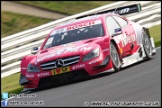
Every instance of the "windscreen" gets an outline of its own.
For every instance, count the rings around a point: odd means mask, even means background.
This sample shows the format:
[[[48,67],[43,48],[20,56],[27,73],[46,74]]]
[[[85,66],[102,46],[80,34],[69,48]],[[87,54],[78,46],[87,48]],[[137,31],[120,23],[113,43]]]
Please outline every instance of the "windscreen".
[[[61,29],[55,30],[52,32],[50,36],[46,42],[46,44],[45,44],[43,49],[44,49],[60,45],[76,41],[87,39],[98,37],[104,36],[104,33],[101,20],[95,20],[97,21],[92,21],[84,23],[78,24],[71,26],[66,27]]]

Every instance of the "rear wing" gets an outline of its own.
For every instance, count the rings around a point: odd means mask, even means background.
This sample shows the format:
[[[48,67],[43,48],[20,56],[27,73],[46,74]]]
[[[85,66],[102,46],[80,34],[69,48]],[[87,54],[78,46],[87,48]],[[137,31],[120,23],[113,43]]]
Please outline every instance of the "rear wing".
[[[115,9],[107,10],[99,12],[86,15],[75,18],[78,19],[89,16],[101,14],[113,13],[121,15],[130,14],[131,13],[140,12],[141,10],[141,4],[139,3],[137,4],[129,5],[127,6],[119,7]]]

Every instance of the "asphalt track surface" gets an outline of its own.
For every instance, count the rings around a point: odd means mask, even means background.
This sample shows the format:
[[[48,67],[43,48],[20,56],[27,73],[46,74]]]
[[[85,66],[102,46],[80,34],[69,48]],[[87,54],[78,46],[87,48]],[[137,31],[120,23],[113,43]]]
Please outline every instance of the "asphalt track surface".
[[[85,79],[78,81],[74,81],[70,83],[66,84],[59,85],[51,88],[48,88],[34,92],[32,92],[36,94],[36,98],[15,98],[8,100],[11,101],[44,101],[44,106],[80,106],[84,107],[85,102],[89,102],[85,104],[90,107],[90,103],[94,101],[113,102],[117,101],[118,102],[137,102],[141,101],[148,102],[157,102],[161,107],[161,47],[157,49],[157,52],[153,59],[136,64],[123,69],[120,71],[116,73],[109,73],[96,76],[96,77]],[[14,106],[18,108],[18,105]],[[33,107],[35,106],[30,106]]]

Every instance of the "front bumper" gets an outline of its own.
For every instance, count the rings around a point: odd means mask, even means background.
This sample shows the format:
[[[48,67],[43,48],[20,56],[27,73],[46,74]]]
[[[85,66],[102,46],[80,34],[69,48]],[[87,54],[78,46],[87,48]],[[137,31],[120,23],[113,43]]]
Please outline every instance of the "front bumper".
[[[53,84],[56,82],[63,82],[61,81],[76,79],[82,77],[80,78],[87,76],[91,76],[107,70],[111,69],[112,67],[111,63],[108,63],[111,61],[109,56],[105,57],[107,58],[103,58],[100,56],[91,60],[85,61],[87,62],[78,63],[70,66],[70,72],[63,73],[61,74],[53,75],[52,71],[40,72],[36,73],[32,73],[26,72],[26,75],[21,74],[20,78],[19,83],[25,87],[23,88],[36,88],[49,84],[50,86],[50,83]]]
[[[19,83],[21,86],[29,83],[29,81],[22,73],[20,76]]]

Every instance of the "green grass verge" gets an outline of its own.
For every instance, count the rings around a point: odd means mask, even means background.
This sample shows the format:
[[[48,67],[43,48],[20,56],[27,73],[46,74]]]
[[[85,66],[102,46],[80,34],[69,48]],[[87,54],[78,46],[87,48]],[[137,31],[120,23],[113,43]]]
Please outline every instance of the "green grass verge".
[[[115,2],[113,1],[15,1],[23,4],[25,4],[34,6],[39,7],[50,10],[61,13],[69,15],[75,14],[86,11],[92,9],[105,5],[111,3]]]
[[[37,17],[26,15],[19,14],[15,13],[7,12],[2,11],[1,14],[2,17],[1,18],[1,38],[11,35],[15,33],[19,32],[32,28],[39,26],[48,22],[52,21],[52,19],[49,19]],[[112,1],[14,1],[17,2],[30,5],[39,7],[50,10],[63,13],[70,15],[71,14],[75,14],[81,12],[86,11],[90,9],[96,8],[100,6],[108,4],[114,2]],[[72,7],[74,8],[71,8]]]
[[[20,73],[15,73],[17,74],[13,74],[13,75],[2,78],[1,79],[1,93],[6,92],[8,92],[10,94],[15,94],[16,92],[16,94],[20,93],[23,89],[23,87],[19,85],[19,83]],[[1,98],[2,100],[2,95]]]
[[[32,16],[19,14],[7,12],[3,12],[2,10],[1,15],[1,38],[7,36],[11,35],[15,33],[23,31],[29,29],[36,27],[49,22],[53,20],[51,19],[41,18]]]
[[[156,48],[157,46],[161,46],[161,24],[159,25],[154,26],[150,28],[149,27],[150,35],[150,36],[154,38]]]
[[[14,74],[10,76],[4,77],[6,78],[1,78],[1,92],[18,93],[21,93],[19,92],[23,89],[22,86],[19,85],[19,83],[20,73],[15,73],[17,74]],[[161,25],[159,25],[149,28],[151,36],[152,38],[153,36],[156,46],[157,47],[161,45]]]

